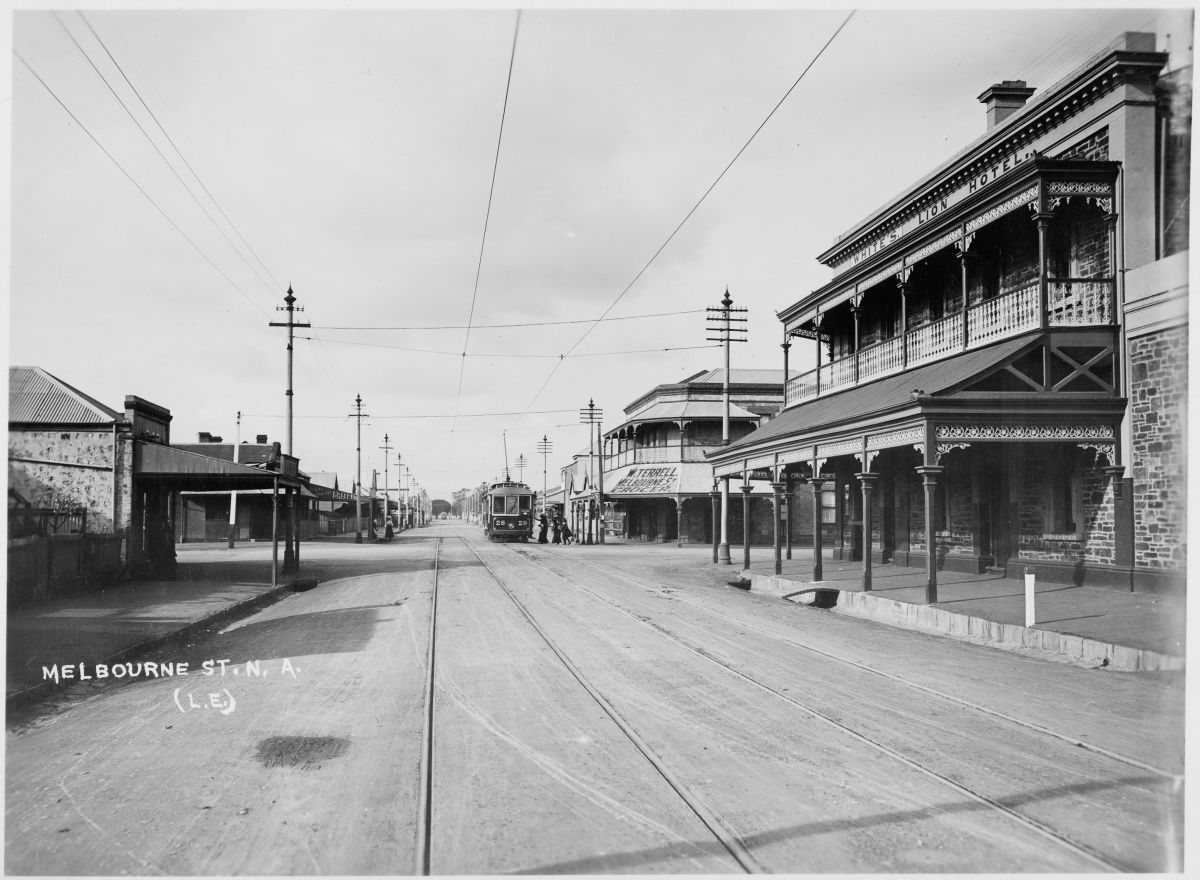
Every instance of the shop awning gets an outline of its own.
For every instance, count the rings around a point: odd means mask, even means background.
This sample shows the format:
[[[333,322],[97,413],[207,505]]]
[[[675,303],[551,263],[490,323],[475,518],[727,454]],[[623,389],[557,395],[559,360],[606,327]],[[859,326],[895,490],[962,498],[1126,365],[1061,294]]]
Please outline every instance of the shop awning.
[[[227,491],[237,489],[271,489],[278,477],[279,487],[298,488],[303,484],[297,474],[286,474],[240,464],[183,450],[157,443],[135,442],[133,460],[134,477],[138,479],[160,481],[169,485],[172,491]]]

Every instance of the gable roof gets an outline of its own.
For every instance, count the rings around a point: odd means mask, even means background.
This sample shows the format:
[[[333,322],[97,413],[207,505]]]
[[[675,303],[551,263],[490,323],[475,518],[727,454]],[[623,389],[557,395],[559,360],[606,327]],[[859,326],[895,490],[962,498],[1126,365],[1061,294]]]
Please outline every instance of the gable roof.
[[[9,423],[44,424],[84,424],[107,425],[123,418],[124,414],[110,408],[38,367],[10,366]]]

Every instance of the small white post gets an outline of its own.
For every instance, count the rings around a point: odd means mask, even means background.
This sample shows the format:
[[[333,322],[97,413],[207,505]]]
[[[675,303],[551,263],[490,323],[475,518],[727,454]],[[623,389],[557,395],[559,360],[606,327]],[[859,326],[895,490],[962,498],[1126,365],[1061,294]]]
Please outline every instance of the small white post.
[[[1032,627],[1035,623],[1035,603],[1036,575],[1033,568],[1026,566],[1024,570],[1025,592],[1025,627]]]

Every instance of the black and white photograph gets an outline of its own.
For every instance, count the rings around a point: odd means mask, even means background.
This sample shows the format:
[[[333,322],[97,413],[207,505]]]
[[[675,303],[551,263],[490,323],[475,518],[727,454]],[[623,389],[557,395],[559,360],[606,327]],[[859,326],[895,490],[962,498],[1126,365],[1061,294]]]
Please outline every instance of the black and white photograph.
[[[105,2],[28,2],[3,9],[3,253],[7,278],[8,421],[3,872],[6,876],[987,875],[1186,874],[1198,806],[1187,794],[1189,242],[1194,8],[1176,5],[564,4]]]

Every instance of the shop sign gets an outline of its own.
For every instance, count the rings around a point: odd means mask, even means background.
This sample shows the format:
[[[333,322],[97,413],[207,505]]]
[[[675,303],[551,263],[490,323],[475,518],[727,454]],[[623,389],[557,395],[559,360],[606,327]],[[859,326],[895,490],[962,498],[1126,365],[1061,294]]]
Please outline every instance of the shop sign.
[[[634,467],[624,476],[608,494],[617,495],[640,495],[670,493],[674,492],[678,484],[677,467]]]

